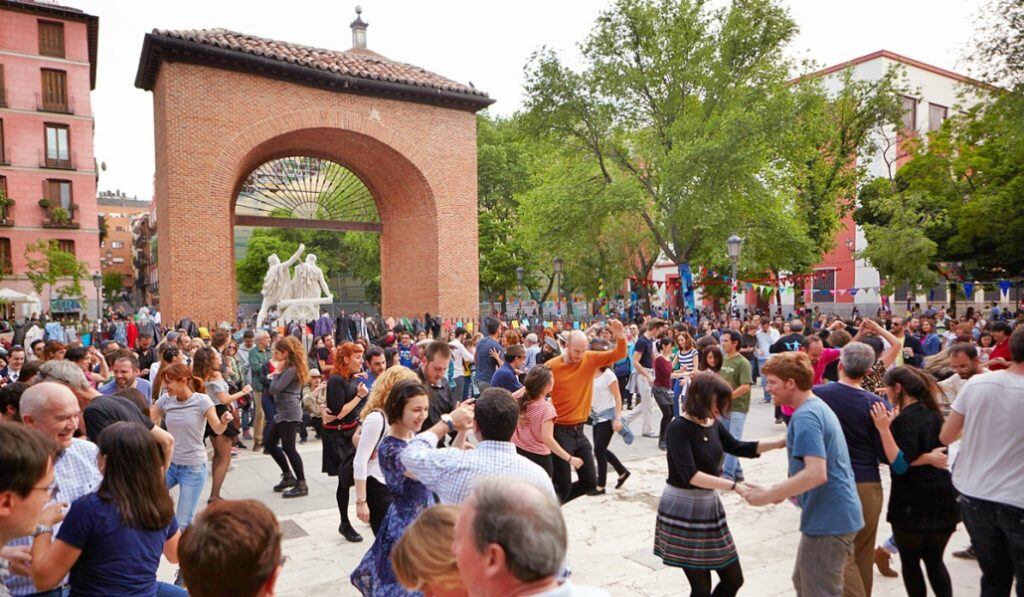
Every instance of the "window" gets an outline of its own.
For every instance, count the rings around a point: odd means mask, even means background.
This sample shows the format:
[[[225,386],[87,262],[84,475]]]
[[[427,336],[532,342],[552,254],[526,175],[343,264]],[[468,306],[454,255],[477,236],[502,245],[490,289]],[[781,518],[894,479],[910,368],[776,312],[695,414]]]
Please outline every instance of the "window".
[[[948,108],[940,105],[929,103],[929,131],[934,131],[941,128],[942,122],[947,118]]]
[[[73,240],[60,239],[62,240],[58,240],[58,246],[59,250],[65,252],[75,255],[75,244]]]
[[[4,83],[4,68],[3,64],[0,64],[0,107],[7,107],[6,96],[6,91]]]
[[[38,21],[39,51],[41,55],[61,58],[65,58],[64,43],[64,30],[63,23],[48,21]]]
[[[916,111],[917,103],[916,99],[908,96],[902,96],[901,100],[903,112],[903,119],[902,121],[903,131],[912,133],[916,131],[917,115]]]
[[[111,248],[114,249],[122,249],[124,245],[123,241],[112,241],[111,244]]]
[[[122,257],[113,257],[112,259],[112,263],[117,264],[121,264],[125,263],[125,259]]]
[[[0,271],[6,274],[9,274],[13,272],[11,257],[12,254],[11,249],[11,243],[9,238],[0,238]]]
[[[50,201],[51,209],[59,207],[65,209],[68,213],[71,219],[75,219],[71,181],[61,180],[45,180],[46,192],[46,198]]]
[[[115,226],[115,231],[118,232],[125,232],[125,227],[123,226]]]
[[[67,92],[66,75],[64,71],[48,69],[41,69],[42,97],[41,106],[37,106],[43,110],[59,112],[70,112]]]
[[[45,166],[57,168],[71,168],[71,163],[69,145],[69,129],[67,125],[45,124]]]
[[[820,270],[816,271],[813,286],[814,302],[825,302],[827,303],[834,302],[834,295],[832,291],[835,289],[835,270]]]
[[[0,119],[0,164],[9,164],[7,153],[7,150],[4,144],[4,134],[3,121],[4,120]]]
[[[7,190],[7,181],[5,176],[0,176],[0,196],[8,199]],[[4,207],[0,207],[0,218],[6,219],[10,217],[7,206],[2,206]]]

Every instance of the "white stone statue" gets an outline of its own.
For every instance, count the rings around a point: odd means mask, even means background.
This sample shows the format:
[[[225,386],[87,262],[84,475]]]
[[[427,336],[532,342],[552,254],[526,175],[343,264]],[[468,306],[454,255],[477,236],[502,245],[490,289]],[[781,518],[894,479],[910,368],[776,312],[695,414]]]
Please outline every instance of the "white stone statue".
[[[313,254],[308,254],[304,262],[297,265],[294,271],[294,276],[290,283],[288,297],[278,302],[283,309],[278,322],[285,324],[295,321],[304,323],[319,318],[320,305],[329,304],[334,300],[322,270],[316,265],[317,257]]]
[[[300,243],[297,251],[286,261],[282,263],[276,252],[268,257],[268,270],[265,276],[261,292],[263,297],[260,310],[257,316],[256,327],[261,328],[271,308],[279,304],[283,300],[290,298],[291,284],[290,268],[301,256],[305,249],[304,245]]]

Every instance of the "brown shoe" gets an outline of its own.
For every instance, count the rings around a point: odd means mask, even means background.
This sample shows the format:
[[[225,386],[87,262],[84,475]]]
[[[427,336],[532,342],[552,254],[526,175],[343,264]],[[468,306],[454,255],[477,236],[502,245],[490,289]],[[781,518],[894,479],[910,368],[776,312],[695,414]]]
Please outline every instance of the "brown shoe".
[[[263,450],[263,446],[262,442],[255,442],[253,446],[253,451],[258,452]]]
[[[874,552],[874,561],[880,572],[883,576],[891,578],[898,577],[898,573],[890,567],[891,554],[881,547],[877,547]]]

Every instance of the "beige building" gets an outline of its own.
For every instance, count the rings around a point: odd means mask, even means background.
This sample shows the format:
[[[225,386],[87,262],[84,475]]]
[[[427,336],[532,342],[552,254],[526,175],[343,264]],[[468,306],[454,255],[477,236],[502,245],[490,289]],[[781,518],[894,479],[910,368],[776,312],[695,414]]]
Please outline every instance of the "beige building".
[[[106,233],[101,230],[100,251],[101,270],[104,274],[108,272],[115,272],[122,276],[123,289],[131,293],[135,287],[136,272],[133,256],[132,220],[142,214],[149,214],[150,202],[127,196],[119,191],[103,191],[97,198],[97,211]]]

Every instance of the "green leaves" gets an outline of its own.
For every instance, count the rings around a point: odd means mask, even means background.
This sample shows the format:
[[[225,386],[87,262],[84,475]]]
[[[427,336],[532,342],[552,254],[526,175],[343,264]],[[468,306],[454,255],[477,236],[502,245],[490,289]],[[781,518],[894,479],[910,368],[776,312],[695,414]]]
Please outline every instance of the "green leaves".
[[[89,276],[87,264],[77,259],[74,254],[60,250],[58,241],[42,239],[27,246],[25,252],[26,268],[25,273],[37,294],[42,294],[45,287],[50,286],[61,298],[82,298],[84,295],[81,281]],[[55,286],[62,281],[66,282],[64,286],[58,287]]]

